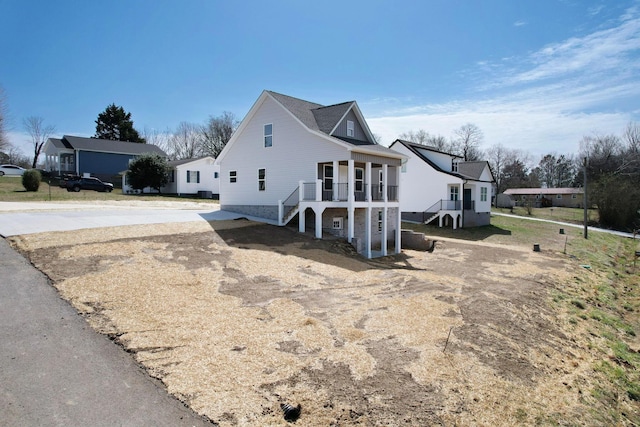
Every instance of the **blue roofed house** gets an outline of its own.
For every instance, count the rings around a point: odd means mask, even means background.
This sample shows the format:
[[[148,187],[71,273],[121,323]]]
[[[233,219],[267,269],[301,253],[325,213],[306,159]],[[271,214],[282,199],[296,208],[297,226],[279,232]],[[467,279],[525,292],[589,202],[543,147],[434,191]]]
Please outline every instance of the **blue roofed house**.
[[[66,135],[61,138],[49,138],[43,147],[45,162],[44,169],[52,174],[61,175],[67,174],[96,176],[101,179],[113,182],[118,179],[121,172],[128,170],[130,161],[143,154],[150,153],[166,157],[166,153],[155,145],[89,138]]]
[[[400,171],[403,155],[377,144],[358,106],[355,101],[326,106],[265,90],[252,107],[217,159],[220,169],[220,203],[222,209],[262,218],[282,226],[297,221],[299,232],[312,231],[318,239],[328,235],[344,237],[363,255],[370,258],[387,255],[388,245],[398,254],[401,249],[401,225],[399,195]]]

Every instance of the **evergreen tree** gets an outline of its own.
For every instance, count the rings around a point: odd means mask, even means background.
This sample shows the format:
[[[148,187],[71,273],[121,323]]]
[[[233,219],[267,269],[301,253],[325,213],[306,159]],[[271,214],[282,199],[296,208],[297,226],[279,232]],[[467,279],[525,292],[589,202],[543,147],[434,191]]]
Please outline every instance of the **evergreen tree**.
[[[99,114],[96,123],[96,133],[94,138],[141,143],[146,143],[145,139],[141,137],[137,131],[133,126],[133,122],[131,119],[131,113],[127,113],[122,107],[112,104],[106,107],[105,111]]]

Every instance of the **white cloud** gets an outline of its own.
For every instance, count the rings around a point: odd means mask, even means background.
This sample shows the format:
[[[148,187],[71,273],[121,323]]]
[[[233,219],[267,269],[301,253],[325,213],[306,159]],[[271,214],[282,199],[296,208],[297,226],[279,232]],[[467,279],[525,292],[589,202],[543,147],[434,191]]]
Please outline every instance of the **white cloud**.
[[[492,78],[478,81],[476,99],[454,100],[441,104],[415,103],[400,109],[391,110],[368,119],[372,131],[382,137],[383,143],[388,145],[403,132],[420,129],[450,137],[453,130],[468,122],[478,125],[485,134],[485,147],[498,143],[529,151],[536,157],[550,152],[577,153],[582,136],[596,132],[620,134],[628,122],[640,118],[636,99],[640,97],[640,11],[630,8],[617,22],[615,26],[546,46],[526,57],[516,58],[512,57],[495,64],[483,60],[474,65],[482,67],[483,77],[490,74]]]
[[[527,25],[528,24],[524,21],[520,21],[520,20],[515,22],[514,21],[513,26],[518,27]]]

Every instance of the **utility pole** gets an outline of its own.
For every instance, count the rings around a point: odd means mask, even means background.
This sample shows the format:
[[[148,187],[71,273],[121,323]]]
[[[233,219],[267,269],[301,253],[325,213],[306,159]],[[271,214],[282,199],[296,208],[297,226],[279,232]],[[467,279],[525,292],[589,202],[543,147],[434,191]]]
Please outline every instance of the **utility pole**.
[[[588,208],[587,185],[587,169],[588,159],[585,155],[583,166],[583,177],[584,181],[583,185],[584,191],[583,197],[584,207],[584,238],[588,240],[588,228],[587,224],[588,214]]]

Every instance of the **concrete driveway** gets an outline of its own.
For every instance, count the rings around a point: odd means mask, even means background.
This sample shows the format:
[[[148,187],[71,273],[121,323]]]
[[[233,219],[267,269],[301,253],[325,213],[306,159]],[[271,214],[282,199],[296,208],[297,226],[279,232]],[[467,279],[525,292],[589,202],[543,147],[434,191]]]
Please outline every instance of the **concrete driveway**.
[[[264,222],[264,220],[224,211],[220,211],[219,204],[190,202],[170,201],[157,203],[149,202],[137,203],[121,202],[109,204],[90,204],[35,202],[0,202],[0,236],[7,237],[16,235],[55,231],[66,231],[89,228],[108,227],[129,225],[180,222],[225,220],[243,217]]]
[[[86,322],[66,301],[61,299],[46,277],[13,250],[4,239],[0,239],[0,369],[0,425],[77,426],[205,426],[210,424],[168,394],[162,385],[148,376],[123,349],[113,344],[108,338],[93,331]],[[0,202],[0,234],[4,237],[31,233],[126,225],[230,219],[239,216],[221,211],[217,205],[198,206],[180,205],[155,206],[35,203]]]

